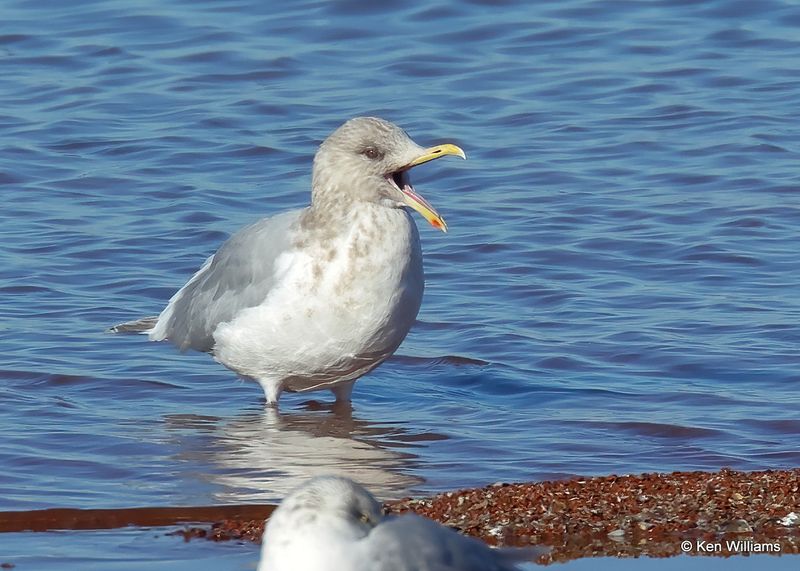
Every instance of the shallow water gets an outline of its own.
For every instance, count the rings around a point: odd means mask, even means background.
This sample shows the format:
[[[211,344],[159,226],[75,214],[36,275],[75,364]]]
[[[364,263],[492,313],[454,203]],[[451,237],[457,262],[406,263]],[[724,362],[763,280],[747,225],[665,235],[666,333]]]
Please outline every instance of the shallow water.
[[[800,97],[800,6],[791,2],[502,2],[300,2],[275,5],[248,0],[159,3],[152,0],[48,2],[9,0],[0,7],[0,183],[4,206],[0,213],[0,509],[180,505],[275,500],[310,473],[340,471],[362,480],[384,498],[506,481],[571,475],[721,468],[758,469],[800,466],[799,368],[800,190],[796,120]],[[356,384],[352,414],[336,414],[298,394],[284,398],[280,415],[263,411],[261,391],[199,354],[180,354],[167,345],[103,333],[113,323],[155,313],[230,232],[261,216],[308,203],[310,159],[320,141],[347,116],[378,114],[401,124],[421,144],[453,140],[467,151],[469,161],[442,160],[414,171],[415,185],[448,219],[446,236],[419,223],[426,255],[427,292],[418,322],[395,358]],[[162,541],[129,551],[129,560],[168,549]],[[24,541],[0,535],[0,554]]]

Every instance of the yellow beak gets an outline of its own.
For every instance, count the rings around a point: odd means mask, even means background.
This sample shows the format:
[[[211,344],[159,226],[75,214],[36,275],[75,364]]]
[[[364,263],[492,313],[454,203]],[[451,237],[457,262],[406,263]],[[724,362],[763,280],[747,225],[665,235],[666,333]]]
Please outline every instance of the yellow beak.
[[[424,150],[423,154],[418,157],[411,162],[408,167],[416,166],[447,155],[454,155],[466,160],[466,156],[463,150],[459,147],[455,145],[447,143],[447,144],[438,145]]]
[[[433,207],[433,206],[417,193],[408,185],[400,191],[402,191],[405,204],[417,211],[435,228],[439,229],[446,233],[447,226],[444,220]],[[422,154],[410,162],[406,168],[410,168],[442,157],[448,155],[454,155],[466,160],[466,155],[460,147],[449,143],[431,147],[424,150]]]

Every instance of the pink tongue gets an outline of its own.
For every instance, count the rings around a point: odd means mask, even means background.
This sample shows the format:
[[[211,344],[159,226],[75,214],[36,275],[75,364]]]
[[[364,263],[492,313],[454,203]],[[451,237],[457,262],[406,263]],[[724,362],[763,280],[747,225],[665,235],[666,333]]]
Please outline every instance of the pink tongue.
[[[422,196],[416,193],[414,189],[410,184],[406,183],[402,189],[404,193],[410,196],[415,200],[427,207],[429,209],[435,212],[435,211],[431,204],[426,201]]]

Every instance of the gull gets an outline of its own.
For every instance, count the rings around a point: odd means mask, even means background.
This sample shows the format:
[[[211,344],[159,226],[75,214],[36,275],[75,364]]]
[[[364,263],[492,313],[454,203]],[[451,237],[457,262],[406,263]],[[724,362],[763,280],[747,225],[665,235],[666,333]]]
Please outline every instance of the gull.
[[[550,550],[547,548],[495,549],[476,539],[464,536],[427,518],[412,514],[384,516],[381,504],[363,487],[349,479],[333,476],[321,476],[309,480],[285,498],[267,521],[258,571],[518,571],[517,562],[529,561]]]
[[[450,143],[424,148],[413,142],[403,129],[383,119],[362,116],[346,121],[321,144],[313,160],[311,205],[262,219],[234,233],[169,301],[160,315],[117,325],[110,331],[147,333],[151,341],[170,341],[182,351],[190,349],[209,353],[218,362],[244,378],[256,380],[263,389],[268,406],[276,407],[282,392],[332,391],[338,401],[349,402],[354,382],[392,356],[416,320],[425,287],[419,233],[408,209],[414,209],[436,229],[447,231],[445,220],[410,184],[408,169],[447,155],[466,157],[462,149]]]

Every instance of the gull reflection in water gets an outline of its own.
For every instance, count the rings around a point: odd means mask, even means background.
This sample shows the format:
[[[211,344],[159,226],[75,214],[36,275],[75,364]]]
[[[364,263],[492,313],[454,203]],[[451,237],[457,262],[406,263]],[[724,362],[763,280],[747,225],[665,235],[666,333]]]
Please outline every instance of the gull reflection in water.
[[[411,433],[408,429],[387,423],[375,424],[353,417],[351,407],[321,407],[308,406],[305,410],[281,412],[268,408],[229,420],[186,415],[174,416],[166,421],[174,428],[183,431],[190,427],[205,432],[210,429],[212,442],[191,444],[184,440],[181,455],[182,459],[202,460],[211,466],[201,478],[215,485],[214,500],[224,502],[277,502],[302,482],[318,475],[339,475],[363,483],[379,497],[399,497],[424,480],[412,474],[416,467],[416,456],[409,450],[425,441],[444,439],[441,435],[426,433]]]

